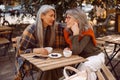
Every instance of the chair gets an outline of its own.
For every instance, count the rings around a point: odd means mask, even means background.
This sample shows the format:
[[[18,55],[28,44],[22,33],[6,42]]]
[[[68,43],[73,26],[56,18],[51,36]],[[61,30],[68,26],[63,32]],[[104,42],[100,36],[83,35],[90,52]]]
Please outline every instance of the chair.
[[[10,41],[6,38],[0,38],[0,46],[3,51],[4,54],[2,55],[5,56],[6,55],[8,50]]]
[[[107,31],[110,25],[109,24],[110,20],[115,19],[115,15],[113,14],[109,14],[105,20],[105,21],[101,23],[101,22],[97,24],[94,28],[96,31],[95,32],[97,37],[107,35]]]
[[[16,53],[18,44],[20,40],[20,38],[22,37],[18,36],[14,38],[12,38],[12,46],[15,50],[15,54]]]
[[[31,76],[32,80],[34,80],[34,75],[33,77],[34,72],[38,72],[34,69],[33,64],[32,66],[29,62],[25,61],[24,64],[29,64],[29,66],[24,66],[26,65],[22,66],[21,65],[20,72],[22,80],[26,77],[26,73],[27,75],[29,70],[29,72],[30,76]],[[12,45],[15,50],[16,55],[15,58],[15,62],[17,68],[16,56],[17,57],[18,56],[17,51],[18,45],[20,41],[21,37],[22,36],[18,36],[14,38],[12,38]],[[26,70],[28,68],[30,69],[27,71]]]
[[[99,80],[117,80],[115,78],[110,71],[105,64],[102,64],[102,68],[96,72],[98,79]]]
[[[13,29],[5,26],[2,26],[0,29],[1,29],[0,32],[0,48],[2,52],[0,52],[4,54],[1,56],[5,56],[8,55],[10,60],[10,56],[7,54],[9,54],[9,50],[10,46],[12,43],[11,41]]]
[[[97,80],[117,80],[115,78],[106,65],[103,63],[101,66],[101,68],[95,72],[97,77]],[[59,77],[59,80],[64,80],[65,78],[63,75],[60,79]],[[89,74],[89,73],[88,72],[88,74]]]
[[[111,67],[111,70],[114,74],[117,79],[118,77],[118,76],[115,70],[116,66],[120,63],[120,58],[114,66],[112,62],[112,61],[115,55],[114,54],[110,55],[108,55],[108,54],[105,47],[105,43],[106,42],[97,40],[97,42],[100,46],[99,47],[103,50],[105,54],[107,59],[108,59],[108,62],[106,63],[107,67],[109,63]],[[111,53],[116,52],[115,48],[114,51]],[[117,45],[114,45],[114,49],[116,46]],[[113,79],[108,79],[111,80],[115,80]],[[100,78],[100,80],[101,80],[101,79]],[[104,79],[103,78],[103,80],[104,80]]]

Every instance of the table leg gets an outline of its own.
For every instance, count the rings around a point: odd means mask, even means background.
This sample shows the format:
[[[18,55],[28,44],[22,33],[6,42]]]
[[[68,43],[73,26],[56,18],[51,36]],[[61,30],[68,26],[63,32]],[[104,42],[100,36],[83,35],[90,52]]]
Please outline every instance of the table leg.
[[[114,45],[114,46],[113,54],[116,50],[117,46],[117,44]]]
[[[114,66],[114,70],[119,63],[120,63],[120,59]]]
[[[118,78],[117,74],[115,70],[115,68],[112,63],[113,62],[111,62],[117,53],[119,52],[120,48],[116,51],[117,45],[118,44],[115,44],[113,52],[111,57],[110,58],[106,51],[105,47],[104,49],[105,53],[109,61],[108,61],[106,65],[110,64],[111,67],[113,72],[114,72],[115,77]]]
[[[41,80],[44,73],[45,72],[41,72],[40,70],[38,77],[37,76],[37,80]]]
[[[33,73],[32,69],[30,72],[30,74],[32,78],[32,80],[34,80]]]
[[[118,50],[112,53],[111,57],[107,56],[109,57],[109,61],[108,61],[107,65],[110,63],[120,50],[120,47]]]

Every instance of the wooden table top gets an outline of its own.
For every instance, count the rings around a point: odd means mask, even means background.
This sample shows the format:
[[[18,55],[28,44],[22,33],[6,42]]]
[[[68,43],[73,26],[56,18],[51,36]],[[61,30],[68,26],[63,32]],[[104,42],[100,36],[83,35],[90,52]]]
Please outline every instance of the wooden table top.
[[[10,41],[8,39],[4,38],[0,38],[0,45],[3,44],[10,43]]]
[[[72,56],[67,58],[63,56],[59,58],[49,58],[49,57],[46,59],[37,59],[32,57],[36,55],[35,53],[30,53],[28,54],[21,54],[20,56],[22,57],[31,63],[35,66],[42,71],[45,71],[59,68],[69,65],[78,64],[78,63],[86,61],[87,59],[84,58],[77,55],[72,55]]]
[[[116,35],[118,34],[114,35],[110,35],[102,37],[96,38],[98,40],[106,41],[107,42],[116,44],[120,44],[120,35]]]
[[[13,30],[14,28],[6,26],[1,27],[0,25],[0,32],[3,31],[9,30]]]

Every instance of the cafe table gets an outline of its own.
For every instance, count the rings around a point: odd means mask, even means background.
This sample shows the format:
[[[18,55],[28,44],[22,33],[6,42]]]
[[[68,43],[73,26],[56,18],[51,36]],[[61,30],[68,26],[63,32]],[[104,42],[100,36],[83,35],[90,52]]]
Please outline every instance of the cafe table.
[[[13,30],[13,28],[12,27],[4,26],[0,26],[0,32],[4,31]]]
[[[120,58],[118,61],[114,66],[112,63],[112,61],[116,55],[117,55],[120,50],[120,35],[116,34],[112,34],[114,35],[103,36],[105,37],[99,37],[95,39],[99,40],[104,41],[107,43],[114,44],[114,47],[112,48],[114,48],[111,55],[109,56],[108,57],[108,52],[107,54],[105,47],[104,50],[107,56],[108,60],[107,64],[106,65],[110,64],[115,75],[117,78],[117,75],[115,71],[115,69],[118,65],[120,62]]]
[[[12,31],[13,33],[14,28],[7,26],[0,26],[0,37],[5,37],[5,35],[11,37],[12,35]]]
[[[41,55],[33,53],[28,53],[30,54],[21,54],[20,56],[22,57],[33,65],[41,71],[44,72],[50,70],[52,70],[64,67],[70,65],[72,65],[80,63],[85,61],[88,60],[84,58],[77,55],[73,55],[70,57],[66,57],[62,56],[58,58],[52,58],[48,57],[44,59],[45,58],[34,58],[34,56],[37,56],[35,55],[40,56],[41,56]],[[61,52],[60,54],[62,54]]]
[[[5,56],[8,52],[8,48],[11,46],[9,46],[11,42],[12,32],[14,28],[7,26],[0,26],[0,47],[5,47],[3,48],[4,54]]]

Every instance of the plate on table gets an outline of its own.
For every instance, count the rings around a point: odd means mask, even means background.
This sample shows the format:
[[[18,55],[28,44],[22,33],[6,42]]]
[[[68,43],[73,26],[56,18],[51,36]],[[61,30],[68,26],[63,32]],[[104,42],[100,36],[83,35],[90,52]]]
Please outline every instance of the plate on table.
[[[59,53],[52,53],[48,55],[50,58],[59,58],[63,56]]]

